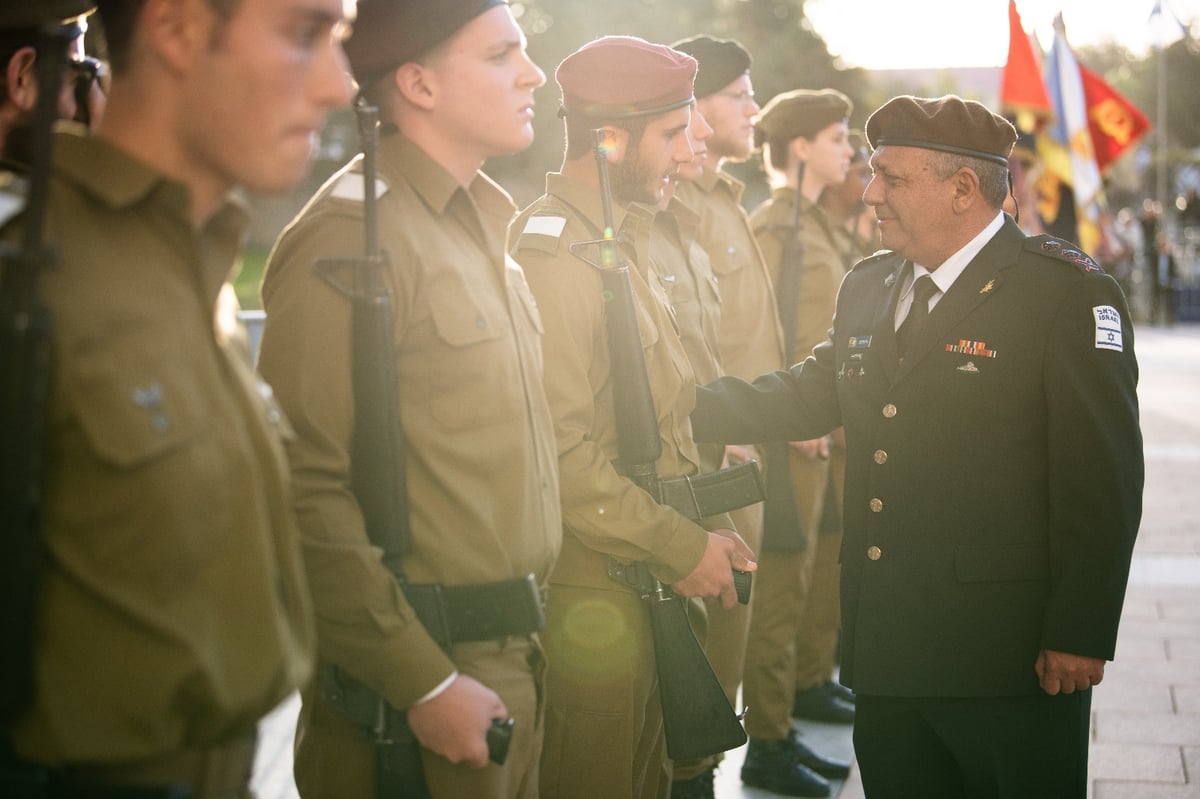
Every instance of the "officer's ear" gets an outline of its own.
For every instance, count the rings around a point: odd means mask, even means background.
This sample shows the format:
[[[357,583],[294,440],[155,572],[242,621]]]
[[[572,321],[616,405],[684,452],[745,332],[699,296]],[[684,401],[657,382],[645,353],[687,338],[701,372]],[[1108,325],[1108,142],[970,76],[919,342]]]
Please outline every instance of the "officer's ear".
[[[37,94],[36,75],[36,52],[33,47],[26,46],[19,49],[13,54],[6,65],[4,72],[6,95],[11,98],[14,105],[22,111],[30,111],[35,107]]]
[[[980,191],[980,181],[976,171],[965,166],[957,170],[949,179],[953,190],[952,204],[955,212],[960,213],[967,211],[974,205],[983,200]]]

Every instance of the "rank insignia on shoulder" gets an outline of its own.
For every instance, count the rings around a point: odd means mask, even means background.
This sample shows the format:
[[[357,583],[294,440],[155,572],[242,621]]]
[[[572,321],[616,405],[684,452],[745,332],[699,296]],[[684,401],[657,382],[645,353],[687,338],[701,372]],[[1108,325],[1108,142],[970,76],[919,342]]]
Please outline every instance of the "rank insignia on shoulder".
[[[1030,238],[1025,245],[1026,249],[1034,250],[1062,261],[1074,264],[1085,272],[1103,272],[1091,257],[1071,243],[1049,236],[1043,235]]]
[[[365,201],[365,188],[362,173],[346,172],[338,180],[329,194],[333,197],[360,203]],[[375,185],[375,193],[377,198],[382,197],[389,189],[387,184],[382,178],[376,178]]]
[[[562,216],[541,216],[535,215],[528,218],[517,242],[516,250],[531,249],[552,255],[557,252],[560,238],[564,229],[567,219]]]
[[[1120,312],[1112,306],[1104,305],[1092,307],[1095,323],[1095,348],[1119,352],[1123,352],[1123,335]]]

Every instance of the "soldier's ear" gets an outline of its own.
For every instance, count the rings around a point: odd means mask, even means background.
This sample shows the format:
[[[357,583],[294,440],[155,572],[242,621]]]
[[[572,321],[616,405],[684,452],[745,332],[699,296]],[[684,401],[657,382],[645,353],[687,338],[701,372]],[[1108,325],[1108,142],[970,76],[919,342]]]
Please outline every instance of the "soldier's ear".
[[[950,179],[954,191],[952,201],[954,209],[959,212],[967,211],[974,203],[982,202],[982,196],[980,192],[980,179],[974,170],[964,166],[959,169]]]
[[[17,107],[23,111],[31,111],[36,103],[37,90],[36,81],[36,52],[33,47],[22,47],[15,52],[6,64],[4,75],[6,93]]]
[[[416,62],[408,62],[397,68],[393,75],[393,82],[400,95],[409,103],[427,111],[434,107],[437,93],[436,75],[430,70]]]
[[[183,76],[194,73],[197,57],[210,49],[215,27],[218,23],[216,12],[205,0],[147,0],[135,25],[147,39],[150,49],[156,53],[163,66]]]
[[[610,125],[606,125],[601,128],[604,132],[605,145],[608,163],[613,164],[622,162],[626,155],[630,140],[629,132],[625,129]]]

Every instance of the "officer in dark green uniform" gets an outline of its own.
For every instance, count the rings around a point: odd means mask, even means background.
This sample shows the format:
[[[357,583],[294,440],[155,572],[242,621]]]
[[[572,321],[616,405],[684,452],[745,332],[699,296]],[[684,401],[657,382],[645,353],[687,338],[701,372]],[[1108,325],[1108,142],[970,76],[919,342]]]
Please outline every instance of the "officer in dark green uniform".
[[[935,99],[893,98],[866,123],[874,175],[863,197],[878,218],[885,252],[861,262],[845,277],[831,335],[802,365],[746,383],[725,378],[700,393],[693,420],[698,438],[757,441],[766,436],[808,439],[845,424],[847,444],[842,586],[843,646],[840,677],[858,693],[854,744],[866,794],[893,797],[1085,797],[1091,691],[1112,657],[1133,544],[1140,519],[1143,472],[1132,324],[1119,286],[1072,244],[1047,236],[1027,237],[1001,209],[1008,190],[1007,159],[1016,136],[1011,125],[979,104],[950,96]]]

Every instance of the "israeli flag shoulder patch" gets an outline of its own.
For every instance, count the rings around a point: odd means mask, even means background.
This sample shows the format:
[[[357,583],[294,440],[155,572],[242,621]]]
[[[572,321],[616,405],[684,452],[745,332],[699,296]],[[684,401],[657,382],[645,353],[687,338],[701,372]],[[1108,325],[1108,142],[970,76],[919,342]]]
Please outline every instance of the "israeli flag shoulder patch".
[[[1095,348],[1123,352],[1123,336],[1120,312],[1112,306],[1106,305],[1092,307],[1095,323]]]

